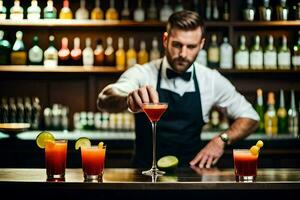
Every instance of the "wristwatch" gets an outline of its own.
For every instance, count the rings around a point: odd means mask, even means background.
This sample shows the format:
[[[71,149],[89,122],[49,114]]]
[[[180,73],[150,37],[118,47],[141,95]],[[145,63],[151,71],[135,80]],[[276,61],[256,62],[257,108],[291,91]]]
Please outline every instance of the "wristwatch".
[[[229,140],[229,137],[227,133],[226,132],[219,135],[219,136],[222,141],[227,145]]]

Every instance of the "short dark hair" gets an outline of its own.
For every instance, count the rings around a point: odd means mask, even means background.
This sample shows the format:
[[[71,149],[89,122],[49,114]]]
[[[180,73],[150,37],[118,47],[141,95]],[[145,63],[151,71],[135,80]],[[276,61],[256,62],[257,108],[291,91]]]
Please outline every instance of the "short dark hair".
[[[198,13],[191,11],[185,10],[183,11],[175,12],[169,17],[167,25],[167,33],[170,34],[171,30],[175,28],[182,30],[194,30],[200,27],[202,32],[202,39],[204,36],[205,27],[204,29],[204,23],[202,19],[198,14]]]

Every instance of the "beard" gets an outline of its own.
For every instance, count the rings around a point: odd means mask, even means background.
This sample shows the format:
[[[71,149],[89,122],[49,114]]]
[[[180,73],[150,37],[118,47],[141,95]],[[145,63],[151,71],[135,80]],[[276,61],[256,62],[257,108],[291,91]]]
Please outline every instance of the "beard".
[[[191,60],[181,57],[176,57],[172,58],[170,54],[166,50],[166,57],[172,69],[178,73],[183,73],[187,71],[192,65],[196,59],[196,56]]]

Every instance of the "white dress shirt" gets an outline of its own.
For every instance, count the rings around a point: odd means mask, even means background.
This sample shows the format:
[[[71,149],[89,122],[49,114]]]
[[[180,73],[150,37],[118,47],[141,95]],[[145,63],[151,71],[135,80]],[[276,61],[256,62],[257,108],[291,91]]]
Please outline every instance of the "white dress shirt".
[[[193,67],[194,65],[197,79],[199,85],[203,120],[208,123],[209,119],[209,113],[212,107],[215,106],[226,107],[229,117],[235,119],[239,117],[250,118],[255,120],[259,120],[259,116],[248,101],[241,94],[237,92],[234,86],[216,70],[214,70],[194,62],[194,63],[187,71],[193,73]],[[182,96],[183,96],[185,92],[193,92],[195,89],[193,78],[192,77],[188,82],[179,77],[168,79],[166,75],[166,69],[171,68],[165,56],[163,59],[159,59],[143,65],[136,65],[123,73],[117,82],[113,84],[113,87],[118,89],[126,93],[130,93],[130,92],[146,85],[149,85],[156,89],[159,68],[162,61],[163,61],[161,78],[161,88],[172,91]]]

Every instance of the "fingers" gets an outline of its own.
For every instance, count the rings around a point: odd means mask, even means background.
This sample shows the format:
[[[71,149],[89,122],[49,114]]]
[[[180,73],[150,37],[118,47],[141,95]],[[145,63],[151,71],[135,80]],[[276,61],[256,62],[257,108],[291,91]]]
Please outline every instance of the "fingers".
[[[207,159],[206,166],[204,167],[209,168],[210,168],[213,160],[213,157],[211,156]]]
[[[159,101],[158,93],[157,92],[153,87],[149,86],[144,86],[132,92],[128,95],[128,99],[127,102],[128,106],[131,110],[135,112],[140,110],[142,106],[143,103],[147,103],[151,102],[158,103]]]
[[[190,160],[190,165],[194,166],[195,165],[202,159],[202,155],[203,155],[200,151],[195,158],[191,161]]]

